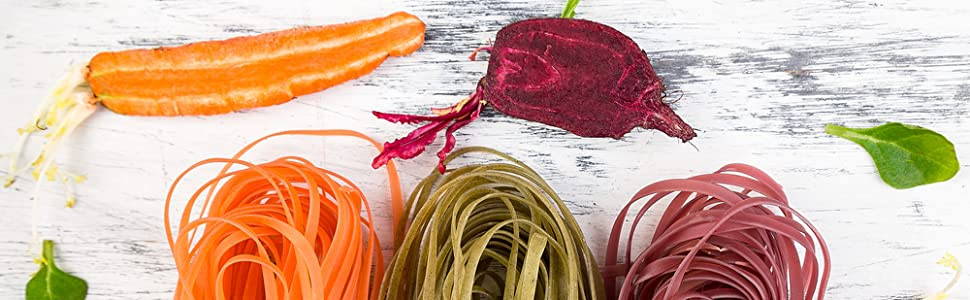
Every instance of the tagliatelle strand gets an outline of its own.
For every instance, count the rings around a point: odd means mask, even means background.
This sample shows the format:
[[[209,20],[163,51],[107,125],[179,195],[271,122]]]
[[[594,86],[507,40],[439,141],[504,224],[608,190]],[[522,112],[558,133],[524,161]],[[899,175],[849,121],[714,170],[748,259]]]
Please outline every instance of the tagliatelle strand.
[[[483,147],[462,148],[447,156],[445,163],[466,154],[478,152],[493,155],[504,161],[492,163],[468,165],[448,171],[443,175],[434,171],[417,185],[407,203],[408,228],[385,276],[379,299],[573,299],[604,299],[602,278],[577,222],[556,192],[533,170],[521,162],[503,153]]]
[[[608,243],[604,274],[607,293],[611,299],[745,299],[762,300],[785,299],[823,299],[829,277],[831,261],[826,243],[815,227],[802,215],[790,207],[781,186],[762,171],[748,165],[730,164],[713,173],[684,179],[667,180],[648,185],[639,191],[617,216]],[[635,256],[633,250],[636,230],[645,213],[662,199],[671,199],[658,224],[652,239],[646,249]],[[632,206],[644,199],[624,236],[624,225]],[[626,246],[620,249],[620,240],[625,237]],[[622,252],[627,262],[620,262]]]
[[[384,269],[383,257],[368,203],[360,189],[346,178],[334,172],[315,166],[306,159],[290,156],[257,165],[239,158],[257,144],[269,138],[284,135],[347,136],[363,139],[381,151],[380,143],[360,133],[347,130],[295,130],[273,134],[254,141],[231,158],[210,158],[194,164],[175,179],[166,198],[164,222],[167,237],[180,275],[174,299],[373,299],[377,294]],[[170,215],[175,189],[187,174],[199,167],[211,164],[225,164],[218,175],[206,182],[189,197],[178,221],[178,232],[173,234]],[[387,164],[394,236],[398,240],[403,208],[403,199],[395,165]],[[200,200],[203,208],[193,220],[193,209]],[[234,166],[244,168],[231,171]]]

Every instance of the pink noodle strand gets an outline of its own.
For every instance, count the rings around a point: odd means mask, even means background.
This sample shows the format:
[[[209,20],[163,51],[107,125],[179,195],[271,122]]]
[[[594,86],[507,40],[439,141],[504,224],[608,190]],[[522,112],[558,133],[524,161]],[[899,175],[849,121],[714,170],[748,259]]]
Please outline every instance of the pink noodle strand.
[[[790,207],[781,186],[758,168],[742,164],[730,164],[713,173],[682,179],[665,180],[651,184],[639,190],[617,216],[608,242],[604,273],[608,299],[741,299],[764,300],[789,299],[823,299],[830,274],[830,253],[823,238],[809,220]],[[634,255],[635,232],[647,211],[665,198],[671,202],[661,216],[649,245],[638,254]],[[639,207],[628,228],[624,226],[631,209],[636,203]],[[620,249],[620,240],[626,234],[624,247]]]

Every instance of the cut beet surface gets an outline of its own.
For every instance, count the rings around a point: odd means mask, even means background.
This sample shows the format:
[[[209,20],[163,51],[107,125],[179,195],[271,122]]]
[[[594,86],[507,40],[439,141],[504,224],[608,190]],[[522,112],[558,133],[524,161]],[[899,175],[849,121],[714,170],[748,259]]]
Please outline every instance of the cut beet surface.
[[[405,137],[385,144],[385,150],[373,161],[373,167],[378,168],[394,157],[411,158],[423,152],[425,147],[433,142],[438,131],[445,129],[446,144],[437,155],[442,159],[455,146],[454,132],[478,117],[483,106],[488,103],[505,114],[562,128],[580,136],[620,138],[636,127],[655,129],[686,142],[696,136],[693,130],[662,101],[664,86],[652,67],[646,55],[633,40],[611,27],[591,21],[575,19],[550,18],[525,20],[508,25],[498,32],[494,45],[490,47],[490,59],[487,73],[472,96],[452,107],[432,110],[437,116],[421,116],[375,113],[379,118],[398,123],[430,122]],[[439,170],[444,170],[444,165],[439,163]]]
[[[572,19],[553,18],[527,20],[511,24],[500,31],[492,48],[488,70],[484,83],[485,99],[501,112],[516,117],[544,123],[565,129],[580,136],[619,138],[636,127],[658,129],[671,136],[687,141],[695,136],[693,130],[678,117],[661,99],[664,89],[662,82],[653,69],[646,55],[633,40],[613,28],[591,21]]]

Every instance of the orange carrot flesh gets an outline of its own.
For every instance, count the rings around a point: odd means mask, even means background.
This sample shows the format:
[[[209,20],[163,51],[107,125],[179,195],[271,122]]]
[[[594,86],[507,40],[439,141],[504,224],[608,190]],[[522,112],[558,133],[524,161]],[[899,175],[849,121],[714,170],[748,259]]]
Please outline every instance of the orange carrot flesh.
[[[174,299],[372,299],[379,289],[384,267],[380,244],[372,220],[371,209],[360,188],[341,175],[318,167],[300,157],[283,157],[267,163],[255,164],[239,159],[243,154],[260,142],[271,137],[283,135],[349,136],[364,139],[380,151],[381,144],[360,133],[347,130],[304,130],[280,132],[260,139],[248,145],[231,158],[210,158],[197,163],[176,178],[166,199],[164,222],[169,244],[172,250],[179,276]],[[178,232],[173,233],[170,214],[176,188],[186,175],[198,167],[210,164],[224,165],[218,175],[201,186],[189,198],[177,221]],[[404,204],[395,165],[388,164],[388,170],[394,239],[398,240]],[[193,212],[200,206],[202,212]]]
[[[194,115],[217,114],[287,102],[294,97],[318,91],[371,72],[389,56],[402,56],[414,52],[423,44],[425,24],[414,15],[398,12],[385,17],[343,24],[300,28],[221,41],[200,42],[172,48],[144,49],[101,53],[92,58],[86,78],[94,94],[106,107],[121,114],[138,115]]]

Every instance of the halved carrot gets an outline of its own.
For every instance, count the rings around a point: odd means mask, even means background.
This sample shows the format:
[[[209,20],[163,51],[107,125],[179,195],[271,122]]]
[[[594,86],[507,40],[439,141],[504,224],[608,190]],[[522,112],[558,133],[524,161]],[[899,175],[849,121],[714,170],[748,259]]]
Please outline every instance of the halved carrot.
[[[73,206],[72,185],[84,178],[61,171],[52,162],[61,141],[95,111],[98,103],[117,113],[129,115],[164,116],[218,114],[283,103],[297,96],[313,93],[369,73],[390,56],[403,56],[414,52],[423,44],[425,24],[415,16],[402,11],[384,17],[342,24],[298,28],[219,41],[198,42],[181,46],[99,53],[84,67],[76,68],[61,80],[49,97],[42,103],[30,121],[19,130],[21,137],[9,162],[9,173],[2,179],[5,186],[11,185],[17,177],[31,170],[35,179],[43,177],[68,184],[68,206]],[[20,156],[31,135],[46,130],[44,137],[48,140],[42,151],[31,159],[27,165],[19,165]]]
[[[217,114],[282,103],[300,95],[312,93],[369,73],[388,57],[406,55],[418,49],[423,43],[425,25],[420,19],[403,11],[381,18],[337,25],[298,28],[277,32],[220,41],[203,42],[170,48],[145,49],[100,53],[91,60],[86,78],[95,96],[108,108],[118,113],[133,115],[194,115]]]

